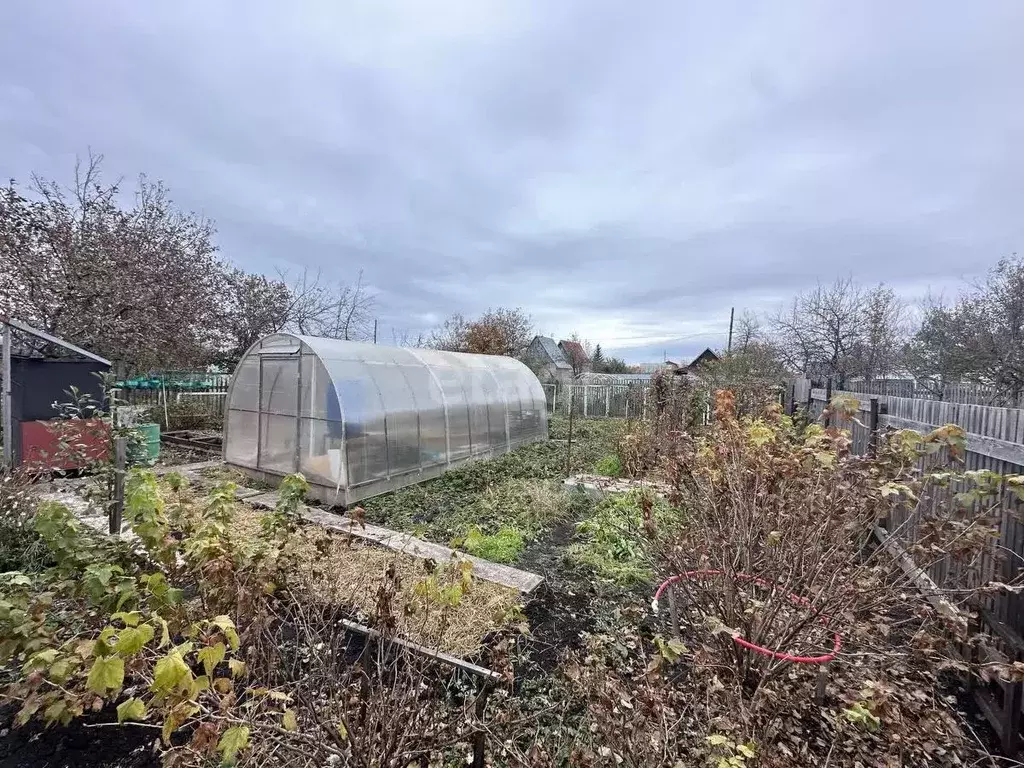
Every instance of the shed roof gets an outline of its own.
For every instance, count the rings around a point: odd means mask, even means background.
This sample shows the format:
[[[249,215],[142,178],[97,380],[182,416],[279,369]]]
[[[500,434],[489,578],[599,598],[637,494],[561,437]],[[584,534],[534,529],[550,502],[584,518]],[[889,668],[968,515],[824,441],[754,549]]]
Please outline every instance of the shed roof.
[[[564,369],[571,369],[571,365],[562,351],[552,338],[539,335],[535,337],[535,341],[543,352],[557,368]]]
[[[12,338],[11,356],[38,358],[61,358],[69,355],[89,359],[107,367],[112,366],[112,362],[72,343],[29,325],[15,318],[0,315],[0,327],[6,325],[23,333],[20,344]],[[42,346],[31,344],[30,339],[42,342]],[[65,354],[58,354],[58,350],[63,350]],[[0,337],[0,347],[2,347],[2,337]]]
[[[589,357],[580,343],[576,341],[568,340],[561,340],[558,345],[565,354],[569,355],[570,359],[575,359],[580,362],[589,362]]]

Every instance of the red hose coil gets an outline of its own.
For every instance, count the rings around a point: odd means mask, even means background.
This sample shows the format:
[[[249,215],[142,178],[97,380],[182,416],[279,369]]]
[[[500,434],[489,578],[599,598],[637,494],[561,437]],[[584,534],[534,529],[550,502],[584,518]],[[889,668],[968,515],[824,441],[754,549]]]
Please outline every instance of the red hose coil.
[[[733,635],[734,642],[743,647],[760,654],[780,660],[808,664],[822,664],[832,661],[841,649],[841,639],[839,633],[835,631],[834,636],[833,652],[824,655],[814,656],[801,656],[773,650],[752,643],[737,635]],[[696,570],[686,572],[669,578],[662,583],[655,592],[654,599],[655,608],[664,590],[670,585],[679,581],[712,576],[723,576],[723,570]],[[753,583],[764,588],[771,589],[772,585],[762,579],[741,573],[736,574],[736,578]],[[806,606],[810,604],[807,598],[791,593],[788,597],[794,604]],[[828,625],[829,617],[820,617],[821,624]]]

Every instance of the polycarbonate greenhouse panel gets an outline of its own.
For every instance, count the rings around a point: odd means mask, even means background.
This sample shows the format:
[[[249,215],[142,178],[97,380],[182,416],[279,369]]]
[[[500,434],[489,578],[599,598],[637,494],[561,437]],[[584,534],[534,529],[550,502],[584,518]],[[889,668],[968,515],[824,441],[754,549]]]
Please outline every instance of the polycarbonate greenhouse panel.
[[[511,358],[392,347],[288,334],[275,334],[258,341],[240,360],[228,391],[223,459],[229,464],[261,479],[274,479],[300,470],[311,484],[311,495],[329,503],[346,504],[440,475],[448,469],[476,458],[500,455],[523,444],[547,439],[547,417],[544,391],[536,377],[525,365]]]

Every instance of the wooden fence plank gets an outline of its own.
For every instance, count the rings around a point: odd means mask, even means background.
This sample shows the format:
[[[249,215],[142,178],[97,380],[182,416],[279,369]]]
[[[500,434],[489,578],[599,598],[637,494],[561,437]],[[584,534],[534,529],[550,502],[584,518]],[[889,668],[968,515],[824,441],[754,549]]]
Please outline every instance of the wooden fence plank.
[[[969,432],[966,436],[968,451],[1017,465],[1024,465],[1024,445]],[[880,423],[902,429],[912,429],[919,432],[928,433],[941,426],[888,415],[880,416]]]

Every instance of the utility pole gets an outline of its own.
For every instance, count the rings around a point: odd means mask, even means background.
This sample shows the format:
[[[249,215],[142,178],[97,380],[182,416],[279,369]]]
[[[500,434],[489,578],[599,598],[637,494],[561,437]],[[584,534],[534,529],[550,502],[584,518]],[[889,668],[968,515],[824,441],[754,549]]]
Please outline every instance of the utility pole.
[[[733,336],[734,314],[735,309],[733,306],[730,311],[730,318],[729,329],[728,342],[727,353],[731,353],[732,342]]]
[[[375,317],[374,322],[373,343],[377,344],[378,321]]]

